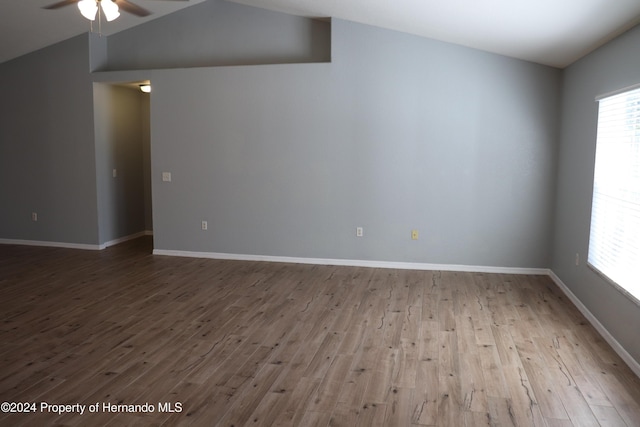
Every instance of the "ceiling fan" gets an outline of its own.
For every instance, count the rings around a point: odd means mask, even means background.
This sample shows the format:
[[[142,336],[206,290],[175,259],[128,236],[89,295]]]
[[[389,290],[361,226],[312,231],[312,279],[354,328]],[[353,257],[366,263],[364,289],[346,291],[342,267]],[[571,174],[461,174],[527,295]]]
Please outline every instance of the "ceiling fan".
[[[153,13],[127,0],[63,0],[56,3],[43,7],[45,9],[56,9],[77,3],[79,9],[82,15],[91,21],[95,20],[98,10],[99,5],[107,21],[111,21],[120,16],[119,9],[139,17],[145,17]],[[169,0],[172,1],[189,1],[187,0]]]

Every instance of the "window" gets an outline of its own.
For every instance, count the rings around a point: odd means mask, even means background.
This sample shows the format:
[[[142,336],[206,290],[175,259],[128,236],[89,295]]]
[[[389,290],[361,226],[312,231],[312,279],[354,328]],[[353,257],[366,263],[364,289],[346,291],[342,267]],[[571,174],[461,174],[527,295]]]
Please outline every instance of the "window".
[[[599,108],[593,195],[588,260],[588,264],[640,301],[640,88],[599,99]]]

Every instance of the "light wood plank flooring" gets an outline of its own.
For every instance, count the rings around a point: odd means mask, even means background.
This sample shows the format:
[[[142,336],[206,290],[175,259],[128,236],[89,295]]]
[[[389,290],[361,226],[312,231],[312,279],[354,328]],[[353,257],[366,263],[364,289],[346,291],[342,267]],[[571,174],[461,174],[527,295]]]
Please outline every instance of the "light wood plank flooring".
[[[98,252],[63,249],[0,245],[0,402],[36,402],[36,414],[0,413],[1,426],[121,426],[125,425],[230,426],[256,425],[319,426],[640,426],[640,382],[554,284],[547,277],[226,261],[151,256],[151,239],[143,238]],[[84,415],[41,412],[41,403],[87,405]],[[141,405],[147,403],[155,409],[153,413],[108,412],[102,405]],[[100,404],[98,412],[88,413],[90,404]]]

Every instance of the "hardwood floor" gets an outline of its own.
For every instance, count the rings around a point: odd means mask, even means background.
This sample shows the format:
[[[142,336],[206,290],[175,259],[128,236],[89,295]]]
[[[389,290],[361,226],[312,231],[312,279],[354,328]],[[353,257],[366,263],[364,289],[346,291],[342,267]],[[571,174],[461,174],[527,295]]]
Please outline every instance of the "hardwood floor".
[[[640,382],[548,277],[245,262],[151,256],[151,241],[146,237],[98,252],[63,249],[0,245],[1,326],[0,331],[0,402],[36,403],[36,413],[0,413],[1,426],[245,425],[338,426],[640,426]],[[40,406],[44,403],[86,405],[83,414],[46,412],[60,408]]]

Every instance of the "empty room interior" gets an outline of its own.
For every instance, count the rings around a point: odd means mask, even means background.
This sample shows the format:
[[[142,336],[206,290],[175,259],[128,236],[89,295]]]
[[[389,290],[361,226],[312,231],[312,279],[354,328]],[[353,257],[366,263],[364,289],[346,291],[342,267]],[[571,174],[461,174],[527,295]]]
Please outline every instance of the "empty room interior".
[[[0,426],[249,425],[330,426],[640,426],[640,26],[640,6],[636,0],[549,2],[422,2],[275,0],[115,1],[121,15],[111,22],[110,0],[39,1],[0,5],[0,110]],[[95,7],[93,22],[75,4]]]

